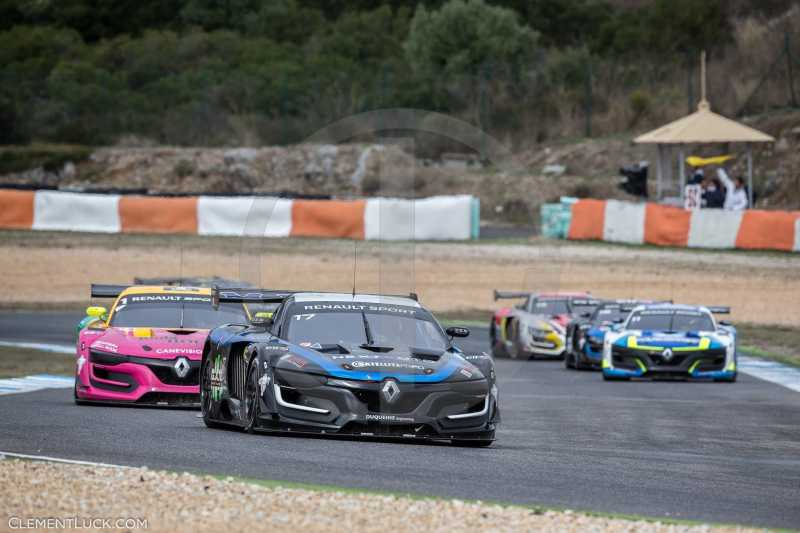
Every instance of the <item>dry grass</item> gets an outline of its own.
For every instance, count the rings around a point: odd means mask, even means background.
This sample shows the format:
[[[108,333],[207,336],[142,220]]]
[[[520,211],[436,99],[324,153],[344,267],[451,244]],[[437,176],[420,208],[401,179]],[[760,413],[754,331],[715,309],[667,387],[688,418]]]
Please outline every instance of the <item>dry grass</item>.
[[[794,255],[696,251],[565,243],[533,243],[520,245],[485,243],[459,244],[359,242],[356,287],[361,292],[399,293],[418,292],[426,305],[437,312],[481,309],[488,313],[499,305],[491,298],[493,289],[591,291],[597,296],[664,299],[687,303],[733,306],[731,320],[797,326],[800,311],[800,257]],[[266,287],[310,290],[351,291],[353,280],[353,241],[283,239],[267,240],[170,236],[77,235],[67,233],[5,232],[0,233],[0,303],[11,305],[89,303],[89,283],[130,283],[134,276],[220,276],[244,280]]]
[[[0,378],[17,377],[44,373],[56,375],[73,375],[75,371],[75,356],[25,349],[6,347],[0,347]]]

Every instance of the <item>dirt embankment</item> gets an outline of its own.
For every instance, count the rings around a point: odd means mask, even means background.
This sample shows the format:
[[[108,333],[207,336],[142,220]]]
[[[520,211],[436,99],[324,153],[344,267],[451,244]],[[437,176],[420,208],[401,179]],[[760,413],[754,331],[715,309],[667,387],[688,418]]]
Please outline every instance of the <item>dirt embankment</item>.
[[[800,326],[800,258],[795,255],[677,250],[539,241],[528,244],[458,244],[357,242],[356,285],[359,292],[403,293],[415,290],[425,305],[436,311],[485,310],[487,321],[493,308],[506,304],[493,302],[492,289],[590,291],[597,296],[662,299],[708,305],[731,305],[733,321]],[[77,235],[64,233],[2,232],[0,236],[0,305],[49,305],[89,303],[89,283],[128,283],[136,276],[220,276],[244,280],[265,287],[309,290],[352,291],[354,256],[354,242],[301,239],[271,240],[162,236]]]

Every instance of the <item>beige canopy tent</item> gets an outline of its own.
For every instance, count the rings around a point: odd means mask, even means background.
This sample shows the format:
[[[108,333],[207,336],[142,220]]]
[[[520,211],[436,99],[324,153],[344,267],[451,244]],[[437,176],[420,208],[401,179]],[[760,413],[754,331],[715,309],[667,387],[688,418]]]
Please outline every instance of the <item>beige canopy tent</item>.
[[[664,184],[667,179],[671,181],[672,167],[669,162],[674,152],[674,147],[678,149],[678,164],[680,180],[680,196],[682,201],[686,182],[684,149],[690,145],[730,143],[743,143],[747,145],[747,168],[750,206],[753,204],[752,167],[752,143],[774,142],[774,138],[753,128],[744,125],[713,112],[706,98],[705,63],[705,52],[701,56],[701,68],[702,98],[696,112],[635,138],[633,142],[644,144],[656,144],[658,149],[657,174],[657,199],[661,202],[665,189]]]

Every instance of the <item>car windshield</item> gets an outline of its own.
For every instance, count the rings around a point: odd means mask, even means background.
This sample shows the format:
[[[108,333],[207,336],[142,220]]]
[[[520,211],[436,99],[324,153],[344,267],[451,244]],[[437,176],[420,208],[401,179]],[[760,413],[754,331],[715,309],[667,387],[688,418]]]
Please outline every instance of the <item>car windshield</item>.
[[[432,321],[413,317],[367,312],[349,311],[343,312],[306,313],[293,314],[289,315],[288,328],[285,335],[287,340],[295,344],[338,344],[349,346],[366,344],[371,340],[373,345],[404,349],[411,347],[445,350],[449,344],[438,326]]]
[[[110,325],[116,327],[147,327],[185,329],[210,329],[228,323],[248,323],[247,317],[241,304],[223,303],[216,309],[211,305],[210,298],[203,301],[193,301],[143,302],[133,303],[129,302],[118,304],[114,311]]]
[[[631,316],[627,325],[628,329],[667,331],[683,332],[696,331],[714,331],[714,324],[712,318],[707,313],[690,311],[640,311]]]
[[[535,314],[548,315],[552,315],[569,314],[568,302],[564,299],[560,299],[556,300],[536,300],[532,302],[530,312]]]
[[[583,315],[587,313],[591,313],[597,308],[598,304],[596,301],[578,300],[570,303],[571,314],[578,316]]]
[[[593,317],[593,321],[598,322],[614,322],[620,319],[626,318],[629,313],[628,311],[624,311],[620,308],[601,308],[597,309]]]

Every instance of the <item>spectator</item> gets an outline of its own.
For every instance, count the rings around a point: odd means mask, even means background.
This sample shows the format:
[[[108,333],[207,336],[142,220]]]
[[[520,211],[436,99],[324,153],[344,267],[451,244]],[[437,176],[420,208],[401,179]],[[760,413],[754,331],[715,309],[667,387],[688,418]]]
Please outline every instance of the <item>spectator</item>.
[[[720,167],[717,172],[719,179],[725,188],[725,197],[723,207],[727,210],[746,210],[749,206],[748,193],[743,178],[737,177],[735,183],[728,175],[724,168]]]
[[[703,185],[704,190],[703,195],[704,207],[709,208],[723,208],[725,201],[725,193],[722,189],[722,186],[719,180],[709,177],[704,180]]]
[[[690,185],[701,185],[704,180],[704,172],[702,168],[698,167],[694,169],[694,171],[688,183]]]

